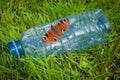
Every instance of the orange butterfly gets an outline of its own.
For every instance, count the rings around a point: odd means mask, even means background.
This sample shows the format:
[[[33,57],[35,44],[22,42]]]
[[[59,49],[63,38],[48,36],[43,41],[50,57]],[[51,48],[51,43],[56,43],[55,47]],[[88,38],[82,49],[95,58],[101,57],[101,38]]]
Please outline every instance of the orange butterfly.
[[[44,43],[52,43],[60,39],[61,36],[63,36],[63,31],[67,30],[68,28],[69,23],[69,19],[65,18],[67,19],[62,20],[56,24],[51,26],[51,27],[47,32],[42,39]]]

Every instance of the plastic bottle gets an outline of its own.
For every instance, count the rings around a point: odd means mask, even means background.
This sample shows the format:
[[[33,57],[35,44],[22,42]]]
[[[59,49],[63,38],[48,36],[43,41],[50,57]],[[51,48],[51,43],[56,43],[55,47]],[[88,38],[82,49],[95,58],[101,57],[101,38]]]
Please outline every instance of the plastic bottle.
[[[84,48],[97,45],[102,43],[106,41],[109,36],[110,23],[108,19],[104,13],[101,9],[98,8],[90,11],[82,12],[83,13],[67,16],[65,18],[69,19],[69,26],[68,30],[64,31],[64,34],[61,38],[60,36],[60,40],[55,41],[57,42],[49,43],[43,43],[42,38],[49,29],[50,29],[51,25],[54,25],[64,18],[59,19],[47,24],[39,25],[27,30],[27,31],[23,33],[19,39],[19,40],[16,41],[14,40],[8,43],[8,46],[11,54],[15,55],[16,57],[20,56],[25,55],[25,53],[34,57],[38,56],[43,57],[45,57],[51,55],[56,55],[72,51],[76,50],[80,50]]]

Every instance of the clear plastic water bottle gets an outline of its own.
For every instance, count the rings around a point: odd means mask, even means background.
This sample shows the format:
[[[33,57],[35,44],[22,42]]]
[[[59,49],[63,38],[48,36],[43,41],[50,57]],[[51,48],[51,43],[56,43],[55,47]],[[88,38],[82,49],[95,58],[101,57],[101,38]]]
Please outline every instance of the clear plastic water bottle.
[[[102,10],[97,8],[97,9],[90,11],[88,11],[78,14],[67,16],[64,18],[59,19],[47,24],[39,25],[27,30],[27,31],[23,33],[19,39],[19,40],[16,41],[14,40],[8,43],[8,46],[11,54],[15,55],[16,57],[20,56],[25,55],[25,53],[32,56],[36,57],[37,56],[44,57],[52,55],[56,55],[72,51],[76,50],[80,50],[84,48],[97,45],[102,43],[106,41],[109,36],[110,23],[108,19]],[[60,39],[52,43],[44,43],[42,39],[43,39],[43,37],[51,27],[51,25],[54,25],[60,21],[60,20],[65,19],[66,17],[69,21],[68,30],[64,31],[64,35],[60,37]]]

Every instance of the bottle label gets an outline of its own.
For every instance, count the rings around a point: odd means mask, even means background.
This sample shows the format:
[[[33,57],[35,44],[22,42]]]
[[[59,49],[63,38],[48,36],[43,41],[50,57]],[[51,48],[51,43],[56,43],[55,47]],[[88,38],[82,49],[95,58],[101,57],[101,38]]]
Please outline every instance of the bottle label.
[[[65,18],[66,19],[61,20],[56,24],[55,25],[51,25],[51,27],[45,34],[42,38],[42,41],[45,43],[52,43],[60,39],[60,37],[64,35],[63,32],[64,31],[68,30],[69,24],[69,19]]]

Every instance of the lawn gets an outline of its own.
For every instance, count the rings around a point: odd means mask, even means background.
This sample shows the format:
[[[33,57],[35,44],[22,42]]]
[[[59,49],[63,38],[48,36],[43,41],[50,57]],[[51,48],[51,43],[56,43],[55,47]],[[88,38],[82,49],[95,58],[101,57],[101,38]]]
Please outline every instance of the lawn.
[[[48,80],[103,80],[101,79],[108,80],[120,80],[120,27],[120,0],[0,0],[0,80],[43,80],[41,79]],[[105,43],[97,46],[83,49],[83,50],[72,52],[72,55],[68,56],[64,55],[52,56],[45,58],[42,59],[38,57],[39,58],[33,58],[29,56],[24,57],[17,59],[11,55],[10,54],[7,47],[7,43],[13,39],[17,40],[21,34],[21,33],[30,28],[36,25],[45,24],[43,23],[51,22],[57,19],[64,17],[68,15],[80,13],[86,11],[95,9],[96,8],[101,8],[109,19],[111,24],[111,31],[109,39],[108,37],[108,42]]]

